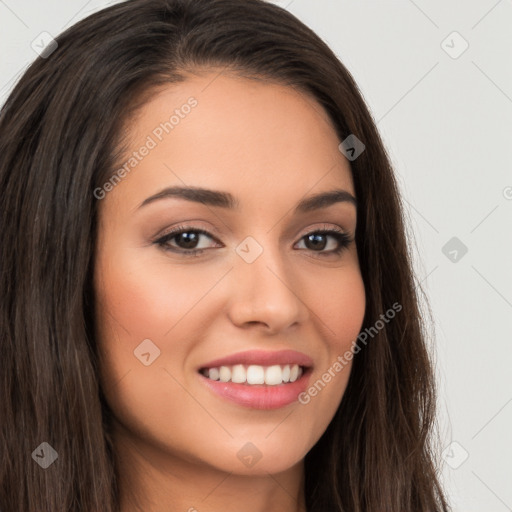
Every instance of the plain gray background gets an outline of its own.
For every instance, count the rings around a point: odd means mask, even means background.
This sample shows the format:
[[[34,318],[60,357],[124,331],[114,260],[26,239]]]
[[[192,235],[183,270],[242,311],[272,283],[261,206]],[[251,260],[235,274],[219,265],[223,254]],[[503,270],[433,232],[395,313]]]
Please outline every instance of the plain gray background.
[[[416,0],[366,2],[359,0],[274,0],[277,4],[289,10],[321,36],[349,69],[359,85],[392,158],[405,201],[418,281],[427,293],[435,321],[434,345],[439,386],[439,406],[443,450],[442,476],[455,512],[503,512],[512,508],[512,330],[512,0],[451,2]],[[0,0],[0,105],[20,75],[36,55],[30,44],[44,31],[56,36],[70,25],[113,2],[74,0]]]

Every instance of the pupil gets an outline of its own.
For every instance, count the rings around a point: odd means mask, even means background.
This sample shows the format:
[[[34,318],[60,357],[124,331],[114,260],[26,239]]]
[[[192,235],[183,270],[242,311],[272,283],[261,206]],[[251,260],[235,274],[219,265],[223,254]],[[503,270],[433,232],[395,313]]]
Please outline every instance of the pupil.
[[[320,241],[320,246],[316,243],[325,235],[319,234],[312,234],[307,237],[308,241],[311,242],[313,241],[313,248],[317,248],[324,249],[326,244],[325,239],[322,241]]]
[[[194,233],[185,232],[178,235],[177,234],[178,239],[177,242],[179,243],[183,241],[184,241],[184,247],[187,248],[194,248],[197,243],[197,235],[198,234]]]

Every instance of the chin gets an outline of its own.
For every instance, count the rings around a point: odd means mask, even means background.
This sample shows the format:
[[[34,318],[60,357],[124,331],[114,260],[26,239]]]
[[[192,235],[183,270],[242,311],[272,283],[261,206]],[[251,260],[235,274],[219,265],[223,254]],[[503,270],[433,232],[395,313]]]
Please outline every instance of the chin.
[[[262,476],[284,472],[301,463],[308,450],[301,444],[292,445],[276,433],[265,439],[266,434],[259,436],[255,436],[251,441],[250,438],[230,440],[230,444],[219,448],[209,457],[207,463],[222,471],[241,475]]]

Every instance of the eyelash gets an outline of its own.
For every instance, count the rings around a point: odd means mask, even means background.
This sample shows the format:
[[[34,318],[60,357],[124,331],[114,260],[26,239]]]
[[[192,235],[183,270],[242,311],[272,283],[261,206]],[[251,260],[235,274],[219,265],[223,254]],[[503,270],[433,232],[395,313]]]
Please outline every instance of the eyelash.
[[[167,243],[178,235],[185,233],[195,233],[205,235],[212,239],[216,239],[210,233],[200,228],[185,226],[178,226],[172,230],[153,242],[161,247],[165,251],[179,253],[185,256],[196,256],[208,249],[194,249],[172,248]],[[338,255],[345,249],[346,249],[353,240],[349,235],[341,230],[330,228],[311,231],[302,236],[300,240],[314,234],[321,235],[329,235],[336,239],[338,243],[338,248],[328,251],[319,251],[309,250],[320,255],[320,257],[326,257],[334,254]]]

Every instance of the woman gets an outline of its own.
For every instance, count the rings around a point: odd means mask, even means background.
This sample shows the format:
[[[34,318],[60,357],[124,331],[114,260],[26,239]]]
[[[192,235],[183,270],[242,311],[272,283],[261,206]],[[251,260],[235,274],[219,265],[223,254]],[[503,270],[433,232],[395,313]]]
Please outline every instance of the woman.
[[[400,198],[386,152],[366,106],[350,74],[318,36],[285,10],[260,0],[130,0],[103,10],[69,28],[24,74],[1,111],[0,128],[2,346],[1,393],[6,412],[1,421],[0,507],[10,511],[231,511],[448,511],[439,481],[431,441],[434,424],[435,389],[405,236]]]

